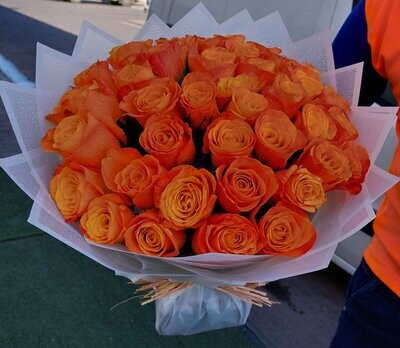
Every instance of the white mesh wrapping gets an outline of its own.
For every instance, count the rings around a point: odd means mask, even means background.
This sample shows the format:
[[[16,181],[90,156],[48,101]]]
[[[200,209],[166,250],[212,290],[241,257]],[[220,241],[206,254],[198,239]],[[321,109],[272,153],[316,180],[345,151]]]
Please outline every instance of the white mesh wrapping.
[[[287,46],[283,48],[283,53],[288,56],[296,59],[302,62],[307,62],[312,64],[322,72],[326,72],[334,70],[334,64],[331,44],[330,43],[330,35],[329,31],[324,31],[313,35],[305,39],[296,42]]]
[[[171,34],[170,29],[157,15],[153,14],[150,18],[138,32],[135,36],[133,40],[139,41],[149,39],[155,40],[162,37],[167,38],[171,38]]]
[[[91,64],[99,60],[106,59],[110,50],[115,46],[120,45],[122,42],[111,35],[108,34],[91,24],[85,21],[83,24],[75,46],[73,52],[72,56],[78,60]]]

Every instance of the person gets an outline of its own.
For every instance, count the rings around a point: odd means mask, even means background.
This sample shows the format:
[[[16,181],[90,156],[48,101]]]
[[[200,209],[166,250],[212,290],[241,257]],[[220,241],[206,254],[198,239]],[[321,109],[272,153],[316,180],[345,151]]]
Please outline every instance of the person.
[[[352,277],[348,286],[344,304],[335,335],[331,343],[331,348],[346,347],[400,347],[400,182],[386,193],[373,224],[374,235],[363,256],[363,260]],[[352,10],[333,42],[333,49],[336,68],[364,61],[363,75],[360,98],[360,105],[370,105],[383,91],[388,81],[399,106],[400,100],[400,0],[361,0]],[[393,174],[400,177],[400,147],[398,144],[388,170]],[[400,136],[400,122],[398,118],[396,125],[397,138]]]

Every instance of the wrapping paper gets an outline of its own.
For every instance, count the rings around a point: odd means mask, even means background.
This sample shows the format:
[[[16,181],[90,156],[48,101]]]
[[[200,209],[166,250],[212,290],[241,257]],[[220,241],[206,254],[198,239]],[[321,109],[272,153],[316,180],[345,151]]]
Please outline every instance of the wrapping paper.
[[[22,152],[15,156],[1,159],[0,164],[17,185],[34,200],[28,221],[32,224],[113,271],[132,280],[142,279],[151,280],[162,277],[177,281],[190,281],[212,287],[219,284],[242,285],[248,282],[267,282],[318,270],[327,267],[339,242],[357,231],[373,219],[375,215],[371,204],[399,180],[374,164],[389,132],[394,127],[396,108],[360,108],[356,106],[358,99],[361,80],[362,63],[335,70],[331,49],[329,32],[322,32],[293,44],[278,12],[254,22],[247,11],[243,11],[219,25],[203,5],[199,4],[175,25],[171,29],[157,17],[153,15],[133,40],[153,39],[195,34],[207,37],[217,34],[240,33],[246,35],[247,39],[269,46],[281,46],[284,54],[293,58],[313,64],[322,72],[322,82],[335,88],[352,106],[351,119],[361,133],[358,141],[368,149],[372,164],[361,193],[356,196],[350,196],[342,191],[330,192],[328,202],[312,217],[318,233],[317,241],[310,251],[298,258],[259,255],[251,256],[216,254],[207,254],[175,258],[161,258],[131,253],[123,246],[104,246],[85,240],[75,225],[66,224],[49,196],[47,184],[60,160],[56,155],[43,152],[39,147],[41,138],[50,126],[43,116],[51,111],[58,100],[72,83],[74,75],[98,60],[106,58],[110,49],[121,42],[87,22],[83,25],[72,56],[65,55],[41,44],[37,44],[36,79],[36,88],[30,88],[0,81],[0,93]],[[166,319],[157,317],[157,325],[162,326]],[[244,311],[243,307],[237,317],[243,318]],[[166,307],[169,299],[157,307]],[[164,311],[172,316],[173,310]],[[195,287],[187,291],[197,292]],[[169,332],[176,333],[176,327]]]

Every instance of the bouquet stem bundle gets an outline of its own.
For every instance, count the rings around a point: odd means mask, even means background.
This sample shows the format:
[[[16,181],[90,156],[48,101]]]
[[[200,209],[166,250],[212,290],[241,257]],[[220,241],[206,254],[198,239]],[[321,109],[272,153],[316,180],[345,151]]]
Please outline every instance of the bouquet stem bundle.
[[[165,279],[147,283],[141,284],[139,288],[134,292],[138,293],[142,292],[144,295],[139,295],[143,300],[140,305],[145,305],[153,302],[157,300],[171,295],[183,290],[185,290],[193,286],[194,284],[190,282],[176,282]],[[240,298],[242,300],[246,301],[259,307],[267,306],[269,307],[276,303],[268,298],[267,293],[256,289],[258,287],[264,286],[266,283],[249,283],[244,286],[217,286],[215,289],[226,294]]]

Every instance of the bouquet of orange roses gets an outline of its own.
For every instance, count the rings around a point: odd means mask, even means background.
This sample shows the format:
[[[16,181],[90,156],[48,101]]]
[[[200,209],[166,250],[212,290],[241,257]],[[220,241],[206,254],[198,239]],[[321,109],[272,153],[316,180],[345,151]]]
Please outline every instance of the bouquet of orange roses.
[[[170,30],[154,16],[140,32],[136,41],[121,43],[90,25],[84,26],[71,58],[38,45],[38,74],[36,91],[4,84],[1,91],[7,110],[15,124],[23,155],[2,160],[2,166],[34,200],[30,222],[104,265],[133,280],[160,281],[170,280],[184,285],[180,292],[158,301],[157,326],[160,333],[191,333],[244,323],[251,308],[224,287],[278,279],[326,267],[339,241],[355,232],[373,218],[372,202],[397,180],[370,163],[374,161],[393,122],[393,110],[369,110],[355,107],[359,85],[360,65],[334,72],[328,44],[318,45],[319,53],[308,50],[318,41],[327,42],[324,34],[286,47],[284,52],[267,44],[275,43],[272,37],[266,42],[256,28],[282,25],[274,15],[243,26],[244,35],[228,35],[231,23],[246,22],[242,12],[232,21],[218,25],[201,4]],[[192,313],[187,317],[176,314],[197,300],[213,311],[213,316],[201,321],[203,313]],[[12,94],[23,96],[33,115],[27,122]],[[227,304],[215,310],[222,297]],[[201,25],[205,21],[211,25],[207,28]],[[343,96],[335,90],[342,87]]]

